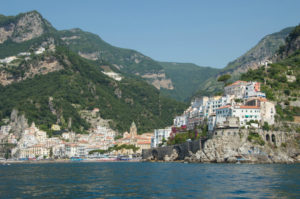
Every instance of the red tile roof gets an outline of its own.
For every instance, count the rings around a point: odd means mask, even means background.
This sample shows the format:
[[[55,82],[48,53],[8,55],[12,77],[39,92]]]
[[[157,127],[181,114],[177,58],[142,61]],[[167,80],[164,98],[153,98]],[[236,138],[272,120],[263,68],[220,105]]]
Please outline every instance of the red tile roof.
[[[260,107],[258,106],[246,106],[242,105],[244,106],[235,106],[235,108],[244,109],[260,109]]]
[[[263,102],[267,102],[268,100],[265,98],[259,98],[259,100]]]
[[[151,144],[151,141],[139,141],[141,142],[137,142],[137,144]]]
[[[246,83],[248,82],[244,81],[239,80],[235,82],[225,87],[227,87],[237,85],[241,83]]]
[[[222,109],[231,107],[231,105],[227,105],[223,106],[218,108],[218,109]]]

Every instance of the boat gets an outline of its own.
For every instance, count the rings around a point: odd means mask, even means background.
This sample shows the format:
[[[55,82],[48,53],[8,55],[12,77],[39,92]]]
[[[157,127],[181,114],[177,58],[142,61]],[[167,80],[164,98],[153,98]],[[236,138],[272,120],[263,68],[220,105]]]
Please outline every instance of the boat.
[[[98,159],[97,157],[97,161],[103,162],[107,162],[116,161],[118,160],[116,156],[101,155]]]
[[[128,156],[118,156],[118,160],[121,161],[128,161],[132,160],[132,158]]]
[[[80,157],[72,157],[71,156],[70,161],[75,162],[84,160]]]

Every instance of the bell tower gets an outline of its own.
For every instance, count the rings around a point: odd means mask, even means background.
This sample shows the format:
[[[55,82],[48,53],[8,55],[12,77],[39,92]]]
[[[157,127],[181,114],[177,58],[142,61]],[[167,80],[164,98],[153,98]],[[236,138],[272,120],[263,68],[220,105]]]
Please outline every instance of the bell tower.
[[[137,136],[137,128],[135,122],[133,121],[130,128],[130,136],[133,138]]]

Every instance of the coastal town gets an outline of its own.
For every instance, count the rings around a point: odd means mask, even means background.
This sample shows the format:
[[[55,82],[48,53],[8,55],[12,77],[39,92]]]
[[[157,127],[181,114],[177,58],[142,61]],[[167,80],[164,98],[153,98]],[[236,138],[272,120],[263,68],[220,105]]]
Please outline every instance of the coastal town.
[[[129,132],[125,132],[121,138],[115,139],[118,133],[110,128],[109,127],[108,122],[97,116],[100,109],[96,108],[91,111],[84,111],[83,116],[91,122],[93,123],[93,128],[91,128],[87,134],[77,134],[73,132],[62,131],[60,125],[53,124],[51,130],[55,132],[62,132],[60,135],[49,137],[46,131],[40,130],[33,122],[29,128],[26,128],[19,138],[11,131],[13,126],[7,125],[1,126],[0,133],[0,142],[14,146],[11,150],[11,158],[19,161],[36,160],[59,159],[81,160],[85,159],[92,160],[99,160],[108,161],[118,160],[118,157],[123,156],[128,156],[132,157],[133,154],[141,154],[143,149],[149,149],[150,147],[152,133],[147,133],[140,135],[137,134],[137,129],[134,121],[132,124]],[[109,152],[109,158],[107,154],[99,153],[99,151],[107,151],[115,146],[122,146],[116,150]],[[124,146],[134,146],[128,148]]]
[[[11,151],[11,156],[19,160],[65,159],[79,158],[84,159],[91,159],[116,160],[116,157],[121,156],[136,157],[141,155],[143,150],[166,145],[166,141],[180,133],[195,129],[197,127],[206,124],[209,135],[213,134],[217,129],[236,128],[254,128],[258,129],[265,125],[274,125],[276,111],[274,104],[266,99],[265,93],[261,92],[260,83],[256,82],[237,81],[224,87],[224,95],[210,97],[204,96],[193,100],[190,105],[183,114],[174,118],[173,125],[164,129],[156,129],[152,132],[146,133],[139,135],[135,123],[132,122],[129,132],[124,132],[122,136],[117,139],[117,132],[110,128],[108,122],[99,117],[99,109],[95,108],[91,111],[83,111],[82,116],[92,124],[92,127],[87,134],[77,134],[74,132],[63,132],[58,124],[52,124],[51,130],[62,133],[57,136],[49,137],[45,131],[41,130],[33,123],[26,129],[18,139],[11,130],[11,125],[2,125],[0,131],[0,137],[1,143],[8,143],[16,146]],[[120,147],[117,150],[109,150],[115,146],[133,146],[136,148]]]
[[[276,113],[275,104],[267,100],[265,93],[261,92],[260,83],[256,82],[237,81],[224,87],[224,96],[215,96],[211,97],[203,96],[204,97],[194,99],[191,104],[183,114],[174,118],[173,126],[165,129],[158,129],[154,131],[154,136],[152,139],[152,147],[157,147],[161,144],[163,140],[168,140],[170,136],[173,137],[178,133],[194,129],[200,125],[206,124],[208,128],[208,134],[212,135],[216,129],[237,128],[260,128],[264,125],[273,125],[275,121],[275,115]]]

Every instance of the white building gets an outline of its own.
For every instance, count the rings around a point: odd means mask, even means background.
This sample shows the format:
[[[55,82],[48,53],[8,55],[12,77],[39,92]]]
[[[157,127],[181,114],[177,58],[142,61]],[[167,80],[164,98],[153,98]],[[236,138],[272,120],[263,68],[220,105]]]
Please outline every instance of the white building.
[[[217,109],[223,106],[230,104],[232,104],[232,100],[234,99],[234,95],[227,95],[225,96],[217,96],[211,97],[209,101],[207,103],[205,107],[205,114],[204,112],[205,117],[209,117],[211,114],[215,114]]]
[[[258,82],[248,82],[246,86],[245,91],[244,98],[259,97],[265,98],[266,97],[265,93],[260,92],[260,83]]]
[[[191,103],[191,107],[194,108],[198,108],[202,106],[205,106],[208,101],[209,101],[209,97],[204,96],[200,98],[195,98]]]
[[[86,145],[82,144],[79,144],[77,147],[77,155],[81,157],[84,157],[88,155],[87,148],[86,150]]]
[[[223,94],[228,95],[233,95],[236,97],[234,98],[242,99],[244,96],[246,88],[246,86],[248,82],[244,81],[237,81],[229,85],[224,88],[225,93]]]
[[[62,134],[62,138],[71,142],[73,142],[75,140],[76,134],[73,132],[66,132]]]
[[[77,149],[77,144],[73,143],[69,143],[65,145],[65,155],[70,158],[72,157],[76,157],[78,156]]]
[[[276,109],[274,104],[270,102],[266,101],[262,101],[260,105],[261,109],[261,118],[262,118],[261,122],[263,125],[265,121],[266,122],[270,125],[274,125],[275,121]]]
[[[45,146],[41,144],[37,144],[27,148],[24,148],[20,149],[20,153],[19,157],[22,158],[36,158],[43,159],[44,157],[48,158],[50,154],[50,149],[46,148]]]
[[[275,119],[276,111],[275,104],[271,102],[270,102],[265,98],[251,98],[246,101],[246,105],[253,106],[259,106],[261,111],[261,123],[263,126],[264,122],[266,122],[270,125],[272,125],[275,123]]]
[[[208,117],[208,122],[207,120],[208,124],[208,131],[213,131],[215,129],[216,123],[216,116],[217,115],[213,114]]]
[[[164,129],[155,129],[154,131],[154,135],[151,139],[151,146],[152,148],[157,147],[158,147],[160,143],[161,144],[163,140],[166,140],[167,141],[170,136],[171,132],[171,128],[168,128]]]
[[[185,115],[181,115],[183,116],[176,116],[174,120],[173,121],[174,126],[176,127],[180,127],[186,125],[187,125],[188,120],[187,122],[187,116]]]
[[[60,158],[65,157],[65,144],[59,144],[55,145],[52,147],[53,157],[55,157]]]
[[[224,126],[224,122],[226,122],[228,117],[235,117],[239,118],[240,126],[245,126],[247,122],[250,122],[251,120],[261,122],[261,118],[260,107],[256,106],[234,106],[228,105],[226,106],[221,107],[217,110],[216,117],[216,125],[220,127],[223,126]]]
[[[41,143],[45,143],[47,139],[47,133],[44,131],[38,130],[35,132],[35,136],[38,142]]]

